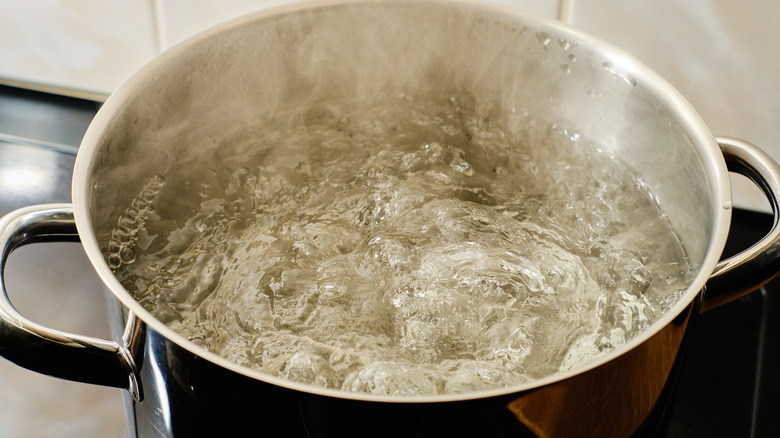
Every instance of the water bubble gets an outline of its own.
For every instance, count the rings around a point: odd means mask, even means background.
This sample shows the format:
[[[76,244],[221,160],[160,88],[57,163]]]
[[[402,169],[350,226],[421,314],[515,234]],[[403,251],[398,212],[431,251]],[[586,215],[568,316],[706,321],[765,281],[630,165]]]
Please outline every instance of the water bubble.
[[[137,211],[143,211],[147,208],[148,204],[148,202],[140,197],[135,199],[131,202],[131,208],[135,209]]]
[[[136,258],[136,253],[133,248],[129,246],[125,246],[120,250],[119,254],[122,264],[129,264],[134,262]]]
[[[668,312],[679,300],[685,293],[687,291],[684,289],[677,289],[671,293],[670,293],[663,298],[660,303],[661,308],[661,312],[664,313]]]
[[[401,364],[390,362],[381,362],[366,367],[347,376],[342,386],[344,390],[365,392],[377,394],[409,396],[435,394],[437,390],[435,377],[429,372],[423,369],[407,367]]]
[[[281,377],[294,381],[322,386],[331,386],[335,380],[333,371],[326,359],[319,355],[306,352],[298,352],[291,356],[285,363],[283,369],[280,373]]]
[[[342,296],[346,293],[347,289],[345,285],[335,282],[331,281],[327,281],[320,284],[318,288],[320,295],[320,299],[327,300],[337,298]]]
[[[436,142],[431,142],[433,143],[427,143],[423,145],[423,149],[426,153],[430,154],[434,157],[438,157],[443,151],[443,147],[440,143]]]
[[[446,135],[454,136],[460,134],[460,132],[456,126],[449,124],[445,124],[443,125],[442,126],[442,131],[444,131]]]
[[[401,159],[401,168],[406,171],[410,171],[421,162],[421,160],[418,153],[408,153],[403,155]]]
[[[645,283],[649,283],[650,279],[650,274],[646,267],[642,265],[634,267],[631,272],[631,276],[636,282],[644,284]]]
[[[464,393],[487,389],[499,386],[507,386],[517,381],[519,377],[513,371],[494,363],[485,361],[479,362],[474,361],[462,364],[447,381],[444,390],[445,393]]]
[[[598,90],[594,90],[586,87],[585,90],[588,95],[594,98],[601,98],[601,92]]]
[[[109,264],[110,269],[114,270],[118,268],[122,265],[121,259],[118,254],[110,254],[107,258],[108,266]]]
[[[637,85],[636,79],[631,76],[631,75],[624,71],[618,66],[610,62],[604,62],[602,65],[603,69],[610,73],[614,76],[620,79],[624,82],[633,87]]]
[[[119,254],[120,250],[122,249],[123,245],[119,242],[117,240],[111,239],[109,242],[108,246],[108,250],[110,254]]]
[[[370,121],[363,126],[370,132],[373,134],[380,134],[384,133],[386,128],[384,123],[380,119],[376,119]]]
[[[551,41],[551,39],[550,35],[545,32],[540,32],[539,31],[535,35],[537,39],[542,45],[546,47]]]
[[[112,240],[116,241],[123,245],[127,245],[133,242],[135,237],[133,233],[125,228],[116,228],[112,234]]]
[[[461,160],[454,164],[453,165],[453,169],[467,176],[471,176],[474,174],[473,170],[468,162],[464,160]]]
[[[124,216],[119,219],[119,226],[130,230],[134,230],[139,225],[138,222],[134,217],[130,216]]]

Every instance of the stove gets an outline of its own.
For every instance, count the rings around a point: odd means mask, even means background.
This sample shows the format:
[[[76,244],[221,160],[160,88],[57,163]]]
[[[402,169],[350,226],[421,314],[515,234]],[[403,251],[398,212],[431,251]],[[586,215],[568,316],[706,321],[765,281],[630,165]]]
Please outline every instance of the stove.
[[[640,434],[665,437],[759,437],[777,435],[773,414],[780,405],[780,301],[780,281],[773,281],[759,291],[699,316],[667,393]],[[70,202],[70,179],[79,142],[100,105],[96,102],[0,86],[0,215],[23,206],[54,202]],[[0,358],[0,428],[3,436],[51,436],[68,437],[125,435],[121,390],[58,380],[22,369]],[[109,338],[102,285],[77,243],[37,245],[21,248],[9,260],[6,280],[13,303],[21,312],[35,321],[59,329],[92,336]],[[769,214],[736,209],[726,254],[734,253],[758,240],[771,226],[773,218]]]
[[[700,315],[686,349],[678,375],[669,399],[669,404],[663,420],[665,437],[762,437],[777,436],[780,430],[774,417],[780,404],[780,281],[776,280],[742,298]],[[770,229],[773,220],[771,215],[736,209],[733,214],[730,234],[724,255],[730,255],[749,246],[760,238]]]

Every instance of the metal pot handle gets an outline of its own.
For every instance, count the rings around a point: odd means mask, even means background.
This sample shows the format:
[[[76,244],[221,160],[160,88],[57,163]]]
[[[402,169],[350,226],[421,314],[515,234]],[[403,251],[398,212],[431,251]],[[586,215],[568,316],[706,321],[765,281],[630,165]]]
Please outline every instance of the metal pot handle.
[[[752,246],[740,253],[719,262],[704,289],[701,311],[705,311],[722,305],[760,288],[780,274],[780,204],[778,200],[780,193],[780,169],[775,161],[768,155],[750,143],[737,139],[725,137],[717,137],[718,142],[730,171],[744,175],[751,180],[762,190],[769,201],[774,218],[772,227],[768,234]]]
[[[72,206],[68,204],[51,204],[23,208],[12,212],[0,219],[0,297],[0,355],[21,366],[44,374],[75,381],[127,389],[138,399],[137,373],[131,356],[125,347],[116,342],[58,331],[36,324],[18,313],[9,300],[4,280],[6,261],[14,250],[29,243],[48,242],[79,241],[74,219]]]

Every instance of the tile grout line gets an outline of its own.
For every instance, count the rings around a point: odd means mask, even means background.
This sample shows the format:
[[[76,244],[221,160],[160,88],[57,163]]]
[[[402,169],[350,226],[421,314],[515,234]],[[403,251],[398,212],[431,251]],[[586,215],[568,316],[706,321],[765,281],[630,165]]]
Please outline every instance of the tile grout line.
[[[559,0],[559,12],[558,19],[563,22],[567,24],[572,24],[573,13],[574,7],[574,0]]]
[[[167,48],[167,42],[165,39],[165,33],[163,29],[163,8],[161,0],[150,0],[151,11],[153,23],[155,45],[156,55],[158,55]]]

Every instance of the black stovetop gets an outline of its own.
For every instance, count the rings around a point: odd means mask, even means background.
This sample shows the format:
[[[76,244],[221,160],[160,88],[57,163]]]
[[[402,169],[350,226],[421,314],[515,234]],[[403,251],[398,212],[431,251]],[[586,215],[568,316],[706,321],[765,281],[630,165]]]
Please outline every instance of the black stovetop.
[[[665,419],[669,422],[666,437],[762,437],[778,436],[780,429],[773,417],[780,405],[780,295],[780,280],[774,280],[760,290],[720,307],[701,314],[688,345]],[[768,231],[772,223],[772,215],[736,209],[733,215],[730,235],[724,255],[730,255],[754,243]]]

